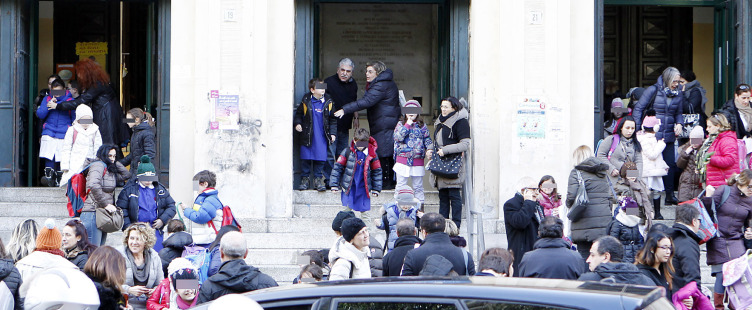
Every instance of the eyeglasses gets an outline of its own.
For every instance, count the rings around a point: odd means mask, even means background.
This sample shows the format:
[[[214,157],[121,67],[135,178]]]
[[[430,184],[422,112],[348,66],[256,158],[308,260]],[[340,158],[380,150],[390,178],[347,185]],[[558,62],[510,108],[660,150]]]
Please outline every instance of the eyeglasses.
[[[662,249],[666,251],[673,252],[673,247],[671,246],[659,246],[658,248]]]

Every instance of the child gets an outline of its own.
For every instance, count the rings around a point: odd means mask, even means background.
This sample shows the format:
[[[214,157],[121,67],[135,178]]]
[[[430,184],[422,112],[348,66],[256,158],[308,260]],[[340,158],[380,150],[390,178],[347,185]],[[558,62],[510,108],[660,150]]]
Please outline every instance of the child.
[[[415,197],[420,201],[421,207],[425,200],[422,181],[425,173],[424,164],[424,158],[428,149],[433,149],[433,145],[428,128],[423,121],[419,114],[403,114],[394,131],[394,150],[395,164],[392,170],[395,172],[397,181],[397,189],[406,186],[408,179],[412,179],[412,185],[414,189]],[[404,107],[408,107],[421,108],[420,104],[415,100],[408,100]],[[395,199],[399,191],[394,191]]]
[[[172,219],[167,222],[167,233],[163,242],[162,241],[163,248],[159,251],[159,255],[162,261],[163,270],[166,276],[169,276],[168,269],[169,264],[176,258],[180,257],[185,249],[185,247],[193,244],[193,239],[191,235],[185,232],[185,224],[180,220],[176,219]]]
[[[634,263],[635,256],[639,250],[643,247],[644,242],[639,223],[641,219],[637,216],[631,214],[636,214],[639,207],[635,201],[630,197],[625,197],[620,199],[619,206],[616,211],[617,213],[614,218],[609,224],[606,231],[607,235],[612,236],[620,240],[624,247],[624,254],[622,262],[627,263]]]
[[[636,136],[642,147],[643,167],[643,180],[647,186],[652,192],[653,205],[655,212],[654,219],[660,220],[664,219],[660,213],[660,207],[661,197],[660,192],[664,191],[664,186],[662,176],[667,175],[668,170],[668,166],[662,158],[662,153],[666,145],[663,139],[656,141],[655,132],[660,128],[660,120],[653,116],[649,116],[644,119],[642,126],[643,128],[643,134]]]
[[[160,310],[167,309],[188,309],[196,305],[199,290],[198,283],[198,272],[191,262],[184,258],[177,258],[169,264],[168,271],[168,277],[164,278],[152,292],[147,301],[147,309],[156,309]],[[184,287],[191,284],[197,285],[194,287]],[[177,281],[185,281],[180,284]]]
[[[355,211],[361,212],[370,210],[370,199],[371,195],[377,198],[382,188],[382,170],[380,162],[376,152],[377,145],[375,139],[371,137],[368,131],[364,128],[358,128],[355,132],[353,141],[349,149],[345,149],[339,157],[335,164],[330,179],[330,185],[333,192],[337,192],[340,188],[342,189],[341,198],[342,204]]]
[[[314,181],[313,186],[319,191],[326,191],[326,185],[324,171],[324,167],[327,161],[328,145],[335,142],[337,130],[337,119],[333,113],[334,104],[329,95],[325,93],[325,86],[320,79],[316,78],[309,81],[310,94],[305,94],[297,108],[294,120],[295,130],[300,134],[301,182],[298,190],[308,190],[311,167],[313,167]]]
[[[124,166],[130,166],[130,171],[133,179],[137,177],[136,171],[139,160],[143,155],[147,155],[153,162],[156,156],[155,132],[145,117],[144,111],[139,108],[133,108],[128,111],[126,118],[128,121],[128,125],[133,131],[130,141],[130,153],[118,161]]]
[[[63,173],[61,179],[60,186],[65,186],[72,176],[82,171],[85,166],[85,162],[87,158],[96,158],[96,153],[102,144],[102,140],[98,125],[93,123],[93,113],[90,107],[84,104],[80,104],[75,111],[76,118],[71,127],[69,127],[65,135],[62,149],[60,155],[60,165]]]
[[[198,181],[198,189],[199,193],[192,208],[187,208],[184,204],[180,204],[180,208],[184,213],[185,217],[190,220],[191,232],[194,243],[205,247],[214,241],[216,235],[215,230],[207,224],[210,221],[214,221],[214,227],[218,228],[221,227],[223,212],[222,213],[223,205],[218,198],[218,191],[214,188],[216,185],[216,174],[208,170],[204,170],[193,176],[193,181]]]
[[[556,183],[553,177],[549,175],[544,175],[541,179],[538,186],[540,195],[537,198],[538,203],[540,204],[543,209],[545,216],[552,216],[559,217],[559,208],[562,204],[561,201],[561,197],[558,193]]]
[[[702,145],[704,140],[704,132],[702,126],[695,126],[690,133],[689,138],[689,142],[679,148],[679,155],[677,159],[677,167],[683,170],[679,178],[678,195],[678,200],[681,202],[687,201],[697,197],[702,191],[702,180],[697,170],[697,157],[698,151]],[[700,140],[693,143],[692,142],[696,139]]]
[[[403,185],[397,189],[396,201],[385,208],[382,207],[382,213],[383,215],[381,219],[373,219],[378,229],[386,230],[387,234],[387,248],[389,252],[394,248],[394,244],[398,238],[396,225],[398,221],[403,218],[408,218],[416,223],[416,227],[419,227],[419,219],[423,213],[418,210],[420,202],[414,194],[412,189],[408,185]]]
[[[44,174],[41,180],[42,185],[51,187],[59,185],[59,179],[62,175],[60,171],[60,163],[63,150],[64,139],[68,129],[75,118],[75,113],[72,111],[66,111],[51,109],[47,108],[47,104],[53,97],[53,92],[61,92],[55,96],[58,102],[69,101],[73,99],[70,93],[66,89],[64,80],[59,79],[52,80],[50,94],[44,97],[41,104],[37,109],[36,114],[43,123],[40,144],[39,156],[43,161],[45,167]]]

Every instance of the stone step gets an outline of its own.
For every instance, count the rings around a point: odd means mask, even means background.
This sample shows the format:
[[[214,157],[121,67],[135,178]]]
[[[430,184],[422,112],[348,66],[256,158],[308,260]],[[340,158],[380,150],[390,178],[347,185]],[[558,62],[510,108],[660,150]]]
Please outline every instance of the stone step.
[[[290,249],[313,248],[319,249],[322,248],[328,248],[333,244],[337,237],[333,232],[329,231],[328,232],[315,234],[287,233],[245,233],[249,248],[254,249]]]
[[[255,267],[259,268],[260,271],[272,277],[280,286],[284,285],[291,284],[294,279],[299,275],[301,268],[297,265],[277,265],[272,264],[268,265],[252,265]],[[248,260],[245,261],[248,262]]]
[[[335,193],[330,191],[320,192],[313,190],[302,191],[296,190],[293,193],[293,203],[297,204],[326,205],[339,204],[341,200],[341,193],[339,192]],[[382,205],[394,201],[394,190],[385,190],[387,191],[382,191],[378,197],[371,197],[371,205]],[[438,191],[425,191],[425,204],[432,205],[438,205],[439,201],[438,195]]]
[[[20,203],[8,202],[0,202],[0,215],[4,217],[49,217],[58,219],[69,217],[65,201],[64,203],[57,202],[51,203],[47,202],[41,203],[30,203],[24,202]],[[0,230],[4,228],[4,226],[0,226]]]
[[[308,204],[293,204],[293,213],[294,217],[315,218],[320,218],[333,219],[339,211],[345,211],[350,209],[339,204],[324,204],[320,205]],[[369,217],[373,218],[380,217],[379,209],[383,205],[373,205],[372,203],[371,209],[367,212]],[[439,208],[438,205],[424,205],[424,212],[438,212]]]
[[[7,187],[3,188],[0,188],[0,202],[11,202],[48,203],[59,202],[66,203],[67,201],[65,188],[32,187],[24,188],[12,188]]]

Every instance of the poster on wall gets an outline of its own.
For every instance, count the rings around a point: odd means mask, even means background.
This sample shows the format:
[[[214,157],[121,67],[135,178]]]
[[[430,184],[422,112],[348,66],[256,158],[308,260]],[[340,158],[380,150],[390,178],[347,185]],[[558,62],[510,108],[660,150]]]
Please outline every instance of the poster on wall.
[[[226,94],[216,90],[210,90],[210,99],[213,106],[211,125],[211,129],[230,130],[239,130],[239,95],[235,94]]]
[[[518,100],[518,104],[516,125],[517,137],[519,138],[534,139],[546,139],[546,103],[539,97],[523,97]]]
[[[106,62],[106,56],[108,53],[108,47],[107,42],[76,42],[76,55],[78,55],[80,60],[88,58],[96,62],[103,68],[107,69]]]

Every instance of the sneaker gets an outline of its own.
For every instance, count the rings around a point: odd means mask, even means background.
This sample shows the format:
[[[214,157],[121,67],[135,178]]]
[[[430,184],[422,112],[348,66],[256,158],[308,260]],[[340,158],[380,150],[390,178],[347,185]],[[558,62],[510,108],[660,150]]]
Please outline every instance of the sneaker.
[[[317,191],[321,192],[326,191],[325,180],[322,176],[321,178],[316,178],[314,182],[315,186]]]
[[[302,177],[301,180],[301,182],[298,189],[301,190],[308,190],[310,181],[309,178],[310,177]]]

